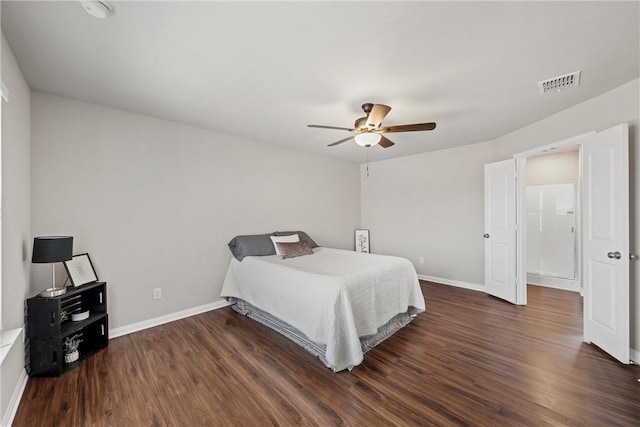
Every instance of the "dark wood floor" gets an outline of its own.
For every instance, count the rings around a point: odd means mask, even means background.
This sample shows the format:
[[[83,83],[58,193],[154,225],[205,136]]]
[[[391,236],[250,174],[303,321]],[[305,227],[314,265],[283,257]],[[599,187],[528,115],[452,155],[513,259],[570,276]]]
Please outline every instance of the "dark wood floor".
[[[268,328],[225,308],[111,340],[110,347],[61,377],[29,379],[13,426],[79,426],[332,425],[524,425],[637,426],[640,422],[640,367],[621,365],[595,347],[582,343],[581,298],[575,293],[530,286],[528,307],[514,306],[478,292],[423,282],[422,286],[427,300],[427,312],[366,355],[363,363],[351,372],[333,373],[298,346]]]

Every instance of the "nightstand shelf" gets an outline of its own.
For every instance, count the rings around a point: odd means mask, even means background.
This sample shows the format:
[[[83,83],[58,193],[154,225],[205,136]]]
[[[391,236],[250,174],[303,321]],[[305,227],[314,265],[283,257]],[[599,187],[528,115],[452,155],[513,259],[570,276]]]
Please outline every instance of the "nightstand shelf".
[[[30,376],[57,376],[75,367],[83,360],[97,353],[108,345],[108,321],[106,291],[106,282],[97,282],[76,288],[70,288],[65,294],[50,298],[38,296],[28,299],[25,304],[26,330],[26,368]],[[64,356],[64,339],[77,335],[81,340],[79,347],[79,359],[71,363],[65,363]],[[71,316],[75,313],[80,313],[89,310],[89,318],[79,321],[72,321]]]

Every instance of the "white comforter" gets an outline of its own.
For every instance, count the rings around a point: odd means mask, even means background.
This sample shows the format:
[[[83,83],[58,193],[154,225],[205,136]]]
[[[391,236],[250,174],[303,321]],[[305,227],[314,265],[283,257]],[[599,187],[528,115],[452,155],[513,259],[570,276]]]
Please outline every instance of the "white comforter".
[[[414,267],[408,260],[402,258],[319,247],[314,249],[315,254],[282,260],[280,256],[245,257],[241,263],[232,257],[220,296],[240,298],[280,319],[301,331],[312,341],[326,346],[326,358],[334,371],[352,368],[362,362],[363,358],[359,337],[375,334],[379,328],[396,315],[407,311],[409,307],[414,307],[416,312],[424,312],[425,304]]]

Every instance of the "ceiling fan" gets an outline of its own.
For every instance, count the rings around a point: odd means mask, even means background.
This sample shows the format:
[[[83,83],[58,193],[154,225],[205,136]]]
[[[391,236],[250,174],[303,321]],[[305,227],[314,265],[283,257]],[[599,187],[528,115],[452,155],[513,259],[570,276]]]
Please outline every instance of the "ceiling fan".
[[[366,103],[361,106],[366,116],[357,119],[354,124],[354,128],[350,128],[310,124],[307,127],[339,130],[343,130],[355,133],[356,134],[327,145],[330,146],[335,146],[354,138],[357,144],[364,147],[369,147],[378,144],[387,149],[395,144],[384,136],[385,133],[391,133],[421,131],[429,131],[435,129],[436,125],[434,122],[383,127],[382,122],[391,109],[391,107],[381,104]]]

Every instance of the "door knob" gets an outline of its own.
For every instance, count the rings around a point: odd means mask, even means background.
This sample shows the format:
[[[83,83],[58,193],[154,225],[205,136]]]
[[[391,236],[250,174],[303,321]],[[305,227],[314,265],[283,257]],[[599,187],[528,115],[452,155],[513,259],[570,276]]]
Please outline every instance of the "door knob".
[[[608,252],[607,257],[613,259],[621,259],[621,253],[617,251],[615,252]]]
[[[490,236],[490,235],[485,233],[483,236],[485,238],[489,238]]]
[[[638,258],[635,254],[631,253],[629,255],[630,260],[634,260]]]

